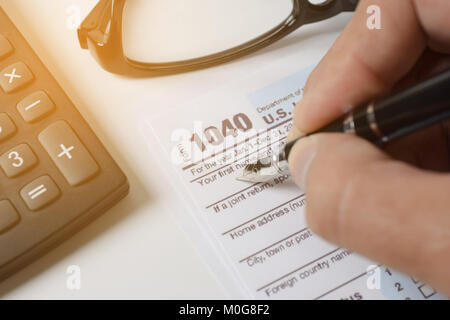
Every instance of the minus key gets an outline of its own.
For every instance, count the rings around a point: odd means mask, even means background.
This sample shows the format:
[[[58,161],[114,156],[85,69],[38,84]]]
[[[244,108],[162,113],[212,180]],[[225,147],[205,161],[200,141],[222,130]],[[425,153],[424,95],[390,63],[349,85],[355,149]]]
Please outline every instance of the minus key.
[[[38,91],[29,95],[22,100],[18,103],[17,108],[22,117],[26,122],[31,123],[37,121],[41,119],[50,113],[55,107],[54,103],[44,91]]]

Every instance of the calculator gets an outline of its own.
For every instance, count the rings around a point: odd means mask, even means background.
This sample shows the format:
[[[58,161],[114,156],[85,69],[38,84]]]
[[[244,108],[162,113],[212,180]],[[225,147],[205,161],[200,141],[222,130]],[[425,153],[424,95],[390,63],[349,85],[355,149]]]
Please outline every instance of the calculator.
[[[59,85],[0,6],[0,280],[4,279],[19,269],[42,255],[114,205],[128,193],[129,185],[126,177]]]

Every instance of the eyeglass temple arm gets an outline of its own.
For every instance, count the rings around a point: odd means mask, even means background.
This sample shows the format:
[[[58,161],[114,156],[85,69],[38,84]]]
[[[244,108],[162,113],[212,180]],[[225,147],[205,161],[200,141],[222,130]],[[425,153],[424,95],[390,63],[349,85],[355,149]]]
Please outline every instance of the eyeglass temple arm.
[[[88,49],[88,42],[87,40],[88,36],[93,37],[97,36],[100,43],[102,41],[106,28],[111,19],[111,0],[101,0],[84,20],[80,26],[77,31],[78,35],[79,42],[82,49]]]
[[[359,0],[341,0],[342,6],[343,7],[343,11],[355,11],[356,8],[359,2]]]
[[[336,15],[342,12],[350,12],[355,10],[360,0],[338,0],[334,1],[326,2],[322,4],[315,5],[306,0],[306,10],[301,10],[300,13],[304,14],[303,19],[303,24],[312,23],[327,19]]]

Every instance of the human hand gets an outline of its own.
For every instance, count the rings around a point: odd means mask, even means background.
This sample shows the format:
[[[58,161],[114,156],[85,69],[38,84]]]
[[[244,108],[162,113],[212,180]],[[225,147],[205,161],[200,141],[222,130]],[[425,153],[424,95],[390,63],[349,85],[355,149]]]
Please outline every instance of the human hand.
[[[307,220],[312,230],[330,241],[409,274],[416,276],[442,292],[450,296],[450,175],[446,172],[450,171],[450,126],[447,122],[392,143],[383,151],[368,142],[353,135],[334,133],[319,134],[304,138],[293,147],[289,159],[290,169],[295,182],[307,193]],[[439,69],[450,67],[450,2],[446,0],[361,0],[354,17],[334,45],[308,79],[302,99],[295,108],[294,127],[289,136],[291,138],[314,131],[341,116],[352,107],[386,94],[395,88]],[[368,30],[366,23],[368,17],[366,10],[369,5],[378,5],[381,9],[382,30]]]

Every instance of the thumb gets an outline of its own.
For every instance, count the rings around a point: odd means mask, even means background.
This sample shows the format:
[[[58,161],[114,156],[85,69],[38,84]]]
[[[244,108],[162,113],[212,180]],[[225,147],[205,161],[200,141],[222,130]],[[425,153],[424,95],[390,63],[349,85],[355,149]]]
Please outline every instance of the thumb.
[[[446,294],[450,294],[450,203],[448,192],[450,188],[450,176],[420,170],[392,159],[383,152],[368,142],[353,135],[333,133],[323,133],[304,138],[295,144],[289,156],[290,167],[294,180],[308,195],[306,213],[308,222],[312,230],[330,241],[397,269],[416,276]]]

